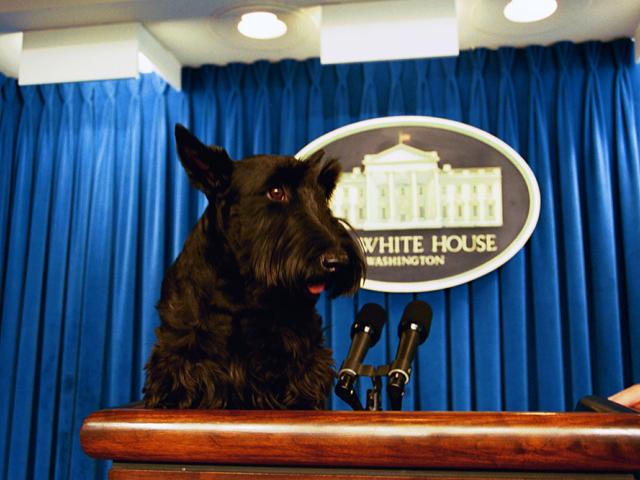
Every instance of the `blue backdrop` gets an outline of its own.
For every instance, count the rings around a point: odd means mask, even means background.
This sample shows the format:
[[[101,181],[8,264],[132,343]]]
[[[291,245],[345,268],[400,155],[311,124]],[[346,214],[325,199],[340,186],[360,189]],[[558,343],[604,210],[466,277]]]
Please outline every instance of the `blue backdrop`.
[[[467,285],[417,296],[433,305],[434,319],[430,337],[420,350],[404,408],[428,410],[566,410],[586,394],[608,395],[640,379],[640,159],[638,145],[640,70],[633,62],[631,42],[559,44],[552,47],[463,52],[459,58],[326,66],[315,60],[185,69],[183,93],[175,92],[156,76],[127,81],[18,87],[14,80],[0,77],[0,475],[8,480],[105,478],[106,466],[83,455],[77,437],[84,416],[97,409],[140,399],[144,366],[158,321],[154,308],[164,270],[181,248],[183,240],[204,207],[204,198],[190,188],[177,160],[172,132],[175,121],[189,125],[205,142],[224,145],[235,158],[258,152],[292,153],[325,132],[354,121],[379,116],[402,114],[433,115],[471,123],[500,137],[521,153],[536,173],[543,194],[540,222],[526,248],[499,270]],[[397,346],[396,327],[404,307],[415,295],[360,292],[356,297],[318,303],[326,323],[328,340],[338,360],[343,359],[349,342],[348,329],[359,306],[374,300],[390,311],[390,326],[367,360],[386,363]],[[333,408],[346,408],[334,399]]]

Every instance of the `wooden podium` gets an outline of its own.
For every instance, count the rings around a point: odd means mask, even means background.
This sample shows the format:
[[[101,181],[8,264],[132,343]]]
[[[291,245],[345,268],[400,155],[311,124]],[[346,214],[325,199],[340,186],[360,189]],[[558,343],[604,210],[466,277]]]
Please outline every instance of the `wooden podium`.
[[[86,419],[81,431],[81,444],[87,454],[97,459],[113,459],[110,480],[133,479],[197,479],[201,480],[262,478],[272,480],[300,478],[330,480],[352,478],[363,479],[474,478],[634,478],[631,472],[640,470],[640,415],[616,413],[357,412],[297,411],[148,410],[139,408],[122,408],[98,411]]]

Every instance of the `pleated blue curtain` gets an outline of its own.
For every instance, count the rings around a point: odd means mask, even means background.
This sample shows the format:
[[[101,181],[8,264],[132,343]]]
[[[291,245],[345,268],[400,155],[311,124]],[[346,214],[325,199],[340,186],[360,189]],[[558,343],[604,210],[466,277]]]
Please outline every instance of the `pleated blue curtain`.
[[[268,152],[273,150],[271,142],[271,122],[270,113],[273,107],[270,104],[268,82],[268,78],[270,63],[265,61],[259,61],[254,64],[253,73],[257,84],[255,102],[251,109],[253,113],[252,117],[255,123],[253,127],[252,152]]]
[[[316,138],[326,132],[325,128],[322,86],[323,76],[323,69],[318,59],[313,59],[306,62],[306,68],[307,76],[302,79],[307,81],[309,85],[309,92],[308,96],[306,121],[307,129],[307,138],[312,139]]]
[[[70,214],[72,210],[73,190],[60,179],[72,179],[76,160],[75,153],[72,149],[77,118],[77,94],[75,85],[62,85],[59,90],[62,104],[57,149],[54,156],[57,162],[56,171],[52,174],[53,188],[51,199],[49,203],[51,211],[49,244],[48,249],[57,253],[48,257],[48,266],[46,270],[45,291],[54,291],[67,282],[70,247]],[[61,338],[64,314],[64,295],[45,295],[42,316],[42,331],[40,338],[49,340],[42,342],[38,376],[33,376],[40,381],[34,388],[44,393],[31,401],[37,402],[36,431],[48,433],[38,436],[35,443],[35,460],[34,471],[48,470],[54,450],[54,435],[57,421],[55,394],[59,377],[58,369],[61,353]],[[55,99],[55,94],[49,90],[50,97]],[[21,417],[14,412],[14,419]],[[27,416],[31,415],[31,411],[24,412]]]
[[[2,330],[0,334],[0,350],[3,360],[0,364],[0,390],[3,394],[0,398],[1,420],[4,428],[0,443],[3,466],[8,462],[13,438],[29,431],[20,432],[20,421],[13,416],[14,403],[20,403],[21,398],[17,383],[19,347],[25,285],[27,257],[27,242],[29,237],[30,219],[31,215],[33,178],[37,169],[34,160],[37,143],[37,135],[41,105],[36,88],[22,88],[22,110],[19,123],[15,160],[16,169],[12,191],[13,195],[9,201],[10,215],[9,228],[4,234],[7,238],[5,286],[3,294],[3,311]],[[29,453],[21,450],[23,469],[25,462],[23,457]],[[36,361],[36,352],[32,352],[32,364]],[[6,477],[6,466],[2,473]],[[3,161],[10,161],[3,156]]]
[[[334,108],[332,117],[333,129],[347,124],[351,122],[349,95],[349,88],[347,83],[352,66],[349,64],[339,64],[334,67],[336,76],[335,97]]]
[[[10,201],[12,197],[13,179],[15,167],[14,163],[16,140],[16,131],[18,123],[19,101],[16,84],[13,80],[0,76],[0,149],[7,160],[0,164],[0,232],[7,232],[10,216]],[[4,272],[7,260],[6,255],[7,250],[6,245],[8,238],[4,233],[0,238],[0,272]],[[2,302],[4,288],[4,276],[0,274],[0,306]]]
[[[451,376],[452,366],[449,344],[449,334],[450,326],[448,320],[446,299],[449,293],[444,291],[437,291],[417,294],[417,299],[427,302],[432,307],[433,317],[430,335],[431,342],[428,349],[425,345],[416,352],[416,364],[429,365],[429,368],[419,368],[413,373],[412,388],[419,394],[414,394],[414,408],[418,410],[450,410],[452,391],[449,384]],[[432,96],[430,85],[435,80],[430,77],[432,70],[439,67],[437,61],[423,60],[418,60],[406,64],[405,71],[410,72],[415,72],[415,114],[432,116],[436,115],[433,105]],[[430,395],[423,395],[418,392],[430,391]],[[405,77],[409,76],[408,72]]]
[[[243,77],[245,66],[238,64],[231,64],[221,71],[226,78],[226,82],[220,85],[223,89],[223,93],[222,101],[224,105],[223,114],[220,123],[223,132],[222,135],[223,142],[222,144],[233,158],[241,158],[245,156],[245,151],[243,137],[244,132],[243,123],[244,114],[243,109],[243,96],[241,90],[241,81]],[[255,112],[249,111],[247,117],[251,118]]]
[[[282,85],[282,92],[280,112],[281,112],[278,128],[280,133],[279,144],[280,152],[284,154],[291,154],[295,153],[296,142],[299,140],[300,126],[297,120],[295,95],[293,83],[296,77],[297,62],[290,60],[285,60],[280,63],[280,69]],[[272,105],[269,109],[273,114],[274,109]]]
[[[28,473],[29,464],[22,459],[29,453],[29,438],[23,435],[22,427],[29,431],[33,420],[34,398],[31,394],[35,389],[37,361],[32,352],[38,352],[38,339],[40,335],[41,322],[31,320],[40,317],[45,299],[45,289],[43,272],[46,272],[48,234],[50,223],[50,210],[52,189],[57,167],[57,157],[48,153],[56,150],[56,135],[59,117],[59,106],[55,93],[49,85],[43,88],[44,104],[40,119],[40,125],[35,154],[38,160],[33,176],[32,205],[27,246],[27,254],[21,315],[20,330],[17,340],[16,360],[20,368],[15,371],[15,396],[11,410],[14,422],[19,418],[20,428],[15,425],[11,432],[8,457],[19,461],[9,463],[8,477],[24,478]]]
[[[473,381],[476,404],[475,408],[479,410],[502,410],[502,404],[501,393],[502,389],[501,372],[500,338],[499,277],[497,272],[492,272],[472,282],[471,287],[472,304],[473,344],[482,345],[482,348],[472,348],[473,354]],[[471,58],[472,66],[468,123],[486,131],[490,131],[489,118],[484,72],[487,54],[487,50],[478,50]]]
[[[559,268],[565,272],[566,284],[563,293],[566,299],[562,312],[565,319],[565,346],[571,350],[568,388],[572,391],[571,401],[576,402],[588,392],[592,391],[592,369],[589,351],[589,323],[587,289],[586,282],[585,250],[583,224],[583,207],[580,197],[580,171],[581,155],[576,140],[580,135],[580,122],[575,122],[575,85],[575,78],[571,70],[577,59],[575,44],[563,43],[556,46],[556,52],[559,68],[558,91],[558,101],[556,113],[558,134],[558,155],[562,160],[562,175],[558,175],[561,208],[559,214],[562,241],[559,246],[562,252]]]
[[[527,303],[528,291],[526,277],[526,264],[525,251],[521,250],[498,271],[500,279],[500,316],[501,356],[509,361],[501,361],[503,375],[501,397],[504,409],[508,411],[522,411],[527,409],[529,404],[527,322]],[[499,75],[498,94],[499,101],[496,122],[496,135],[517,151],[520,150],[517,98],[512,73],[516,50],[509,48],[498,50]]]
[[[141,189],[140,181],[143,167],[142,156],[142,139],[141,82],[130,80],[121,85],[124,94],[130,95],[125,117],[130,122],[124,133],[122,155],[118,155],[115,160],[116,170],[122,176],[115,194],[115,233],[114,255],[117,260],[113,266],[114,287],[112,305],[112,328],[107,349],[107,358],[112,359],[109,371],[107,401],[114,405],[127,403],[135,395],[134,386],[138,386],[135,373],[131,367],[138,349],[134,345],[137,320],[137,279],[142,269],[138,260],[138,247],[141,235],[139,227],[141,216]],[[175,185],[181,180],[177,177]]]
[[[406,114],[402,83],[404,64],[403,62],[394,62],[389,64],[389,73],[390,77],[389,82],[390,83],[389,90],[389,102],[387,111],[387,115],[393,116],[394,115],[401,115]]]
[[[593,310],[592,341],[593,358],[596,370],[609,372],[606,376],[597,375],[594,379],[594,387],[598,390],[614,391],[622,387],[623,369],[621,351],[619,291],[611,287],[619,285],[616,252],[615,230],[607,227],[614,224],[614,212],[611,169],[611,151],[607,133],[608,122],[603,111],[602,88],[598,73],[602,47],[598,44],[588,44],[586,48],[587,72],[584,125],[585,184],[588,242],[590,253],[590,274],[588,278],[591,284],[590,306]]]
[[[628,325],[622,321],[622,336],[629,339],[629,345],[622,344],[624,357],[629,356],[629,352],[640,352],[640,296],[636,294],[640,289],[640,252],[637,241],[640,237],[640,184],[635,179],[640,178],[640,150],[638,144],[638,116],[634,109],[634,90],[633,75],[624,49],[615,49],[614,53],[616,65],[614,103],[614,126],[615,138],[613,156],[614,170],[617,176],[618,200],[618,209],[617,216],[621,224],[620,232],[624,285],[624,291],[621,315],[623,319],[628,319]],[[635,354],[631,356],[631,377],[637,381],[640,376],[640,355]]]
[[[90,460],[80,449],[78,433],[83,418],[93,410],[140,399],[145,367],[158,319],[154,308],[163,274],[207,203],[203,195],[190,188],[175,153],[174,123],[184,123],[207,143],[223,145],[234,158],[265,152],[290,154],[323,133],[358,120],[388,115],[434,115],[466,122],[493,133],[519,151],[537,175],[542,195],[541,221],[526,247],[496,272],[468,284],[442,291],[416,294],[387,294],[361,290],[354,298],[320,299],[318,304],[337,363],[344,358],[350,342],[348,332],[356,311],[369,301],[385,306],[391,319],[366,361],[377,365],[390,361],[398,344],[397,326],[405,305],[415,297],[428,302],[435,312],[430,337],[419,350],[404,409],[439,410],[567,410],[584,394],[607,395],[640,379],[640,300],[637,294],[639,278],[640,153],[638,145],[640,70],[633,63],[631,41],[464,52],[458,58],[325,66],[314,60],[184,69],[184,92],[176,92],[155,75],[133,80],[19,88],[14,80],[0,77],[0,436],[0,477],[13,479],[106,478],[107,463]],[[347,409],[341,401],[331,398],[331,408]],[[370,384],[362,380],[361,399]]]
[[[85,272],[87,268],[89,217],[87,213],[90,203],[95,167],[95,161],[81,161],[81,159],[95,159],[94,137],[96,130],[96,107],[94,103],[94,91],[97,86],[93,83],[86,83],[77,87],[77,95],[81,98],[80,105],[79,122],[72,131],[75,135],[75,145],[69,146],[66,155],[75,155],[74,175],[66,184],[73,192],[73,209],[71,213],[71,230],[69,252],[67,285],[64,292],[65,304],[60,350],[61,354],[58,366],[59,376],[55,392],[48,392],[42,396],[50,401],[55,396],[54,418],[57,422],[52,449],[55,453],[54,462],[48,471],[44,465],[33,475],[43,477],[50,471],[53,478],[70,478],[72,448],[78,443],[76,416],[76,397],[78,381],[78,363],[83,314]],[[36,432],[36,439],[47,433]]]
[[[81,307],[80,325],[76,379],[84,388],[75,390],[73,421],[74,429],[79,427],[84,419],[91,411],[91,405],[103,403],[103,397],[106,393],[105,385],[111,364],[106,361],[105,351],[110,342],[110,324],[113,318],[112,298],[115,291],[113,279],[115,237],[114,220],[116,212],[114,208],[115,194],[116,91],[117,85],[111,81],[97,84],[93,93],[97,100],[95,112],[97,128],[94,132],[94,165],[93,177],[81,180],[92,182],[89,204],[85,211],[89,222],[86,240],[85,273],[82,286],[83,296]],[[78,441],[75,437],[71,449],[70,478],[78,478],[89,473],[93,464],[82,452]],[[92,338],[104,339],[99,349],[93,342]],[[101,371],[103,375],[96,375],[95,371]]]
[[[415,89],[415,114],[420,115],[435,115],[432,105],[430,88],[429,87],[429,74],[431,65],[435,64],[431,61],[425,60],[417,60],[413,62],[415,73],[416,88]]]
[[[454,410],[465,411],[472,409],[472,400],[473,388],[471,370],[471,321],[469,305],[469,285],[461,285],[447,290],[448,298],[446,305],[448,315],[450,352],[451,380],[451,405]],[[439,104],[438,115],[454,120],[463,121],[460,87],[456,78],[457,58],[447,58],[439,60],[444,78],[444,104]]]
[[[549,133],[550,128],[549,121],[550,113],[546,106],[548,91],[543,78],[544,70],[543,61],[547,60],[544,47],[530,47],[526,53],[527,66],[529,70],[529,105],[527,147],[529,163],[538,180],[541,193],[541,206],[539,222],[530,240],[530,254],[535,263],[546,267],[531,269],[532,318],[531,324],[533,331],[529,337],[529,344],[533,349],[535,361],[530,366],[535,372],[534,391],[540,408],[549,410],[565,404],[565,394],[559,290],[557,231],[555,211],[557,205],[553,182]],[[556,368],[548,368],[552,364]]]

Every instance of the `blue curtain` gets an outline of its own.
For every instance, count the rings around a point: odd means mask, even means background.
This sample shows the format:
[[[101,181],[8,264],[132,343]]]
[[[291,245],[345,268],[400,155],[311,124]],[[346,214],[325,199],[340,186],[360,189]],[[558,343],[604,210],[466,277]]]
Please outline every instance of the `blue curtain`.
[[[90,460],[80,449],[78,434],[83,418],[94,410],[140,399],[144,365],[152,345],[158,320],[155,307],[164,270],[174,257],[206,204],[203,195],[190,188],[176,157],[172,130],[176,121],[186,124],[207,143],[223,145],[236,158],[260,152],[291,154],[321,134],[354,121],[386,115],[432,115],[467,122],[497,135],[519,151],[535,172],[543,194],[540,222],[527,246],[499,270],[468,284],[442,291],[416,294],[386,294],[362,290],[354,298],[322,299],[318,303],[337,362],[344,358],[349,345],[349,327],[359,307],[376,301],[389,311],[390,322],[366,361],[377,364],[389,362],[398,343],[396,328],[406,303],[417,297],[431,304],[435,313],[430,337],[420,349],[403,408],[423,410],[571,410],[579,398],[592,393],[605,396],[640,380],[640,145],[640,68],[634,65],[630,40],[462,53],[458,58],[325,66],[314,60],[184,69],[184,92],[176,92],[155,75],[132,80],[19,88],[14,80],[0,76],[0,478],[12,479],[106,478],[106,463]],[[346,405],[334,398],[331,408],[346,409]],[[362,381],[361,397],[370,385]]]

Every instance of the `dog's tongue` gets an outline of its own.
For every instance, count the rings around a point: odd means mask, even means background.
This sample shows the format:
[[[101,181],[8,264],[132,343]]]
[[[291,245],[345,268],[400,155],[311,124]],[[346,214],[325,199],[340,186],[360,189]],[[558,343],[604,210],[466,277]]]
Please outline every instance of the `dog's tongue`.
[[[323,283],[319,283],[317,284],[312,284],[308,285],[308,290],[311,294],[316,295],[318,295],[322,293],[325,289],[325,284]]]

